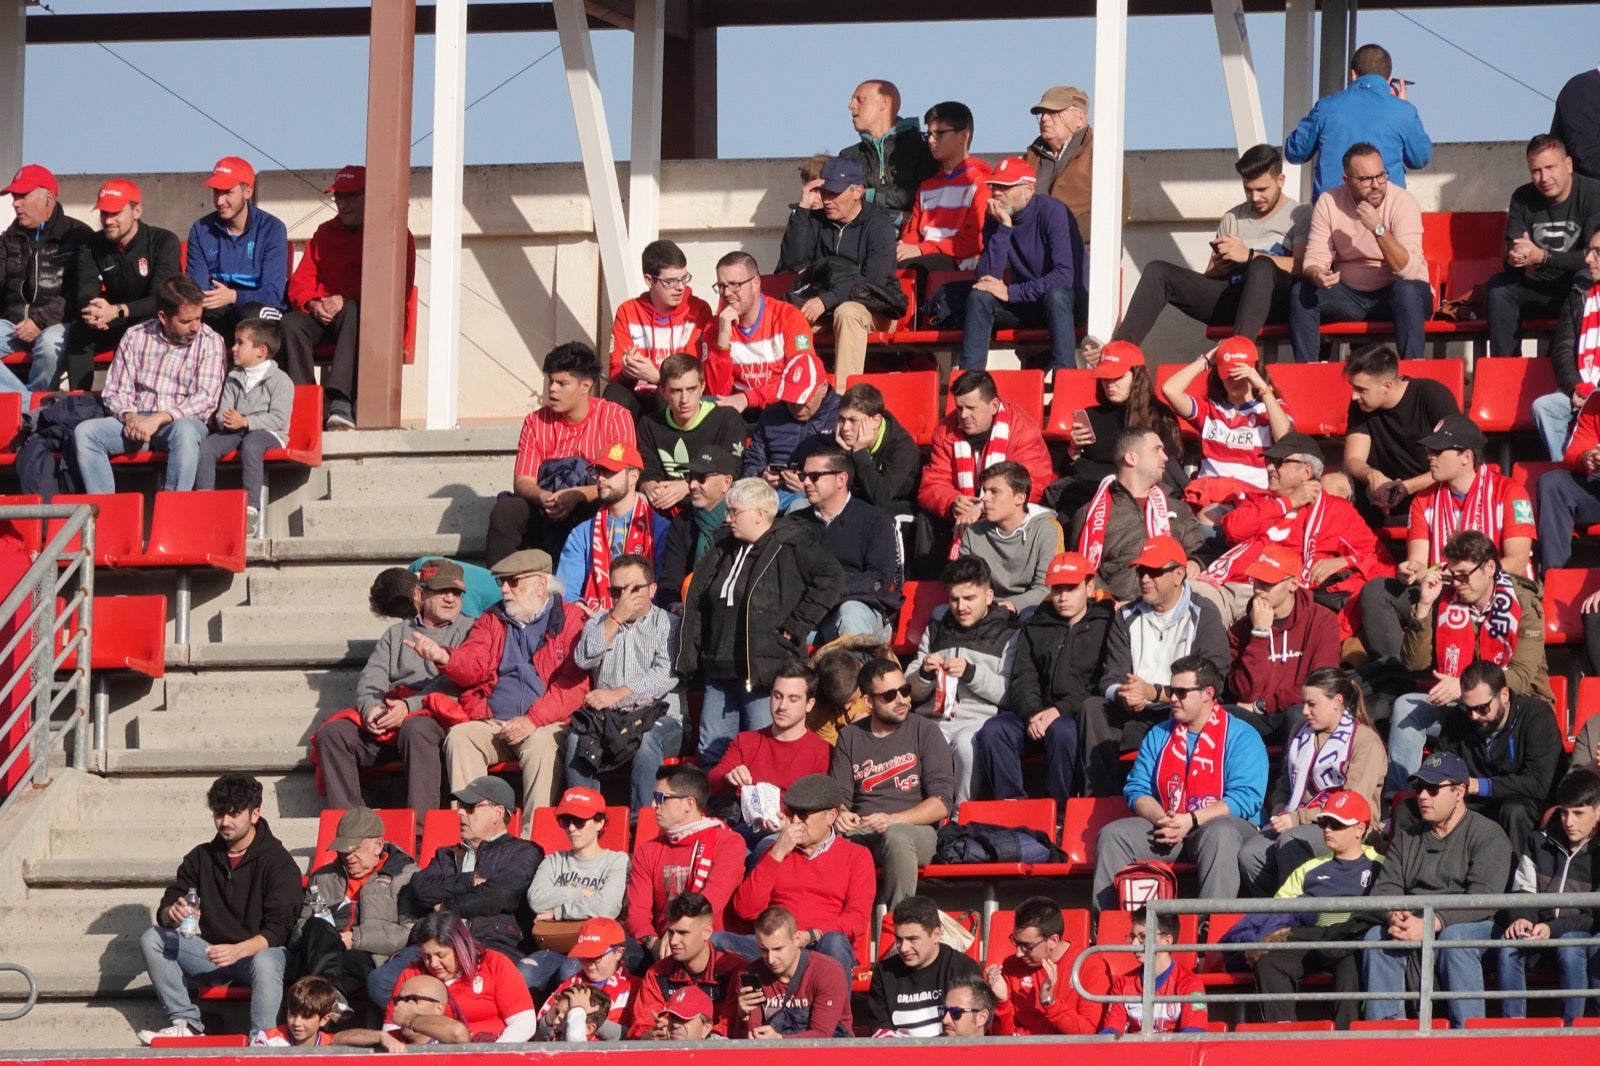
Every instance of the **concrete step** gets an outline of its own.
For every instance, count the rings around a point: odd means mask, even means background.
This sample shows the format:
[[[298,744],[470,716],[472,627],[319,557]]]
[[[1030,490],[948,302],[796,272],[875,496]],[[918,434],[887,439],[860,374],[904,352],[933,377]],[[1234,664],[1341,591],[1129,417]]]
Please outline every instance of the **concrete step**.
[[[235,705],[241,693],[248,693],[253,713],[299,712],[326,712],[350,705],[359,669],[341,667],[330,669],[217,670],[194,673],[168,673],[166,677],[165,707],[167,713],[205,713],[213,718],[210,728],[215,728],[219,708]]]
[[[71,822],[51,827],[50,851],[51,857],[65,859],[94,859],[107,864],[116,864],[125,859],[158,860],[170,858],[172,871],[184,854],[213,835],[211,827],[200,823],[156,824],[146,821],[96,822]],[[318,825],[315,818],[269,820],[273,834],[293,853],[302,852],[308,857],[314,847]]]
[[[339,463],[329,467],[329,498],[342,503],[357,504],[391,504],[396,501],[440,498],[452,500],[485,499],[492,501],[498,492],[511,489],[514,456],[491,455],[471,458],[383,459]]]
[[[161,776],[203,774],[215,776],[230,770],[258,773],[286,773],[298,770],[309,770],[306,748],[302,747],[280,748],[206,748],[109,750],[104,754],[103,771],[110,774],[141,774]]]
[[[159,890],[171,881],[176,869],[176,860],[143,858],[107,863],[98,859],[64,859],[37,858],[23,860],[22,873],[30,892],[63,889],[82,889],[94,891],[106,888],[139,888]]]
[[[42,1000],[22,1019],[2,1023],[6,1048],[16,1051],[59,1051],[65,1048],[133,1048],[138,1046],[136,1035],[140,1029],[159,1028],[167,1024],[165,1013],[151,995],[99,999],[86,1003],[79,1000]],[[0,980],[15,979],[9,975],[0,975]]]
[[[89,890],[64,890],[35,892],[33,897],[22,903],[0,907],[0,944],[15,940],[54,937],[64,943],[86,934],[142,929],[153,921],[154,910],[160,895],[136,887]]]
[[[494,501],[476,496],[459,499],[439,498],[419,499],[414,496],[391,497],[388,502],[375,501],[352,504],[339,500],[310,501],[302,508],[303,534],[307,537],[363,537],[380,531],[403,530],[413,533],[473,535],[482,538]]]
[[[427,430],[419,428],[384,430],[364,430],[326,434],[323,441],[325,465],[335,468],[347,459],[370,457],[377,458],[439,459],[446,456],[498,456],[510,461],[514,456],[520,432],[520,419],[444,430]]]
[[[392,624],[392,620],[376,617],[361,604],[335,605],[323,607],[228,607],[221,611],[221,643],[242,645],[277,640],[298,635],[327,638],[375,640]]]
[[[136,811],[140,818],[173,826],[192,826],[195,833],[203,833],[210,822],[204,797],[213,777],[207,776],[164,777],[118,777],[83,791],[78,802],[78,819],[87,822],[116,821]],[[263,786],[263,815],[275,826],[279,820],[317,817],[323,805],[311,773],[296,772],[285,774],[255,774]]]
[[[392,516],[383,516],[384,525],[376,527],[377,532],[363,531],[327,536],[308,535],[253,542],[249,561],[308,562],[362,561],[382,566],[403,565],[420,556],[435,555],[472,559],[481,557],[483,549],[482,529],[470,534],[437,532],[399,531],[400,527],[388,525]]]
[[[382,566],[357,563],[341,565],[287,565],[275,567],[253,567],[247,572],[248,602],[251,606],[327,607],[336,604],[364,610],[368,601],[368,591]]]
[[[0,955],[10,962],[28,967],[41,987],[54,997],[124,992],[134,987],[150,987],[138,939],[150,923],[146,923],[113,931],[80,934],[67,943],[53,938],[22,936],[0,933]]]
[[[284,748],[309,744],[309,738],[316,725],[331,712],[302,707],[298,709],[270,709],[241,716],[219,729],[216,710],[178,712],[154,710],[141,712],[134,721],[134,732],[138,748],[159,748],[232,749],[247,746],[253,747]]]
[[[187,667],[204,669],[289,667],[316,668],[348,667],[358,670],[369,658],[376,644],[375,638],[323,639],[320,634],[308,634],[305,640],[284,640],[249,643],[197,643],[168,646],[166,660],[167,668]]]

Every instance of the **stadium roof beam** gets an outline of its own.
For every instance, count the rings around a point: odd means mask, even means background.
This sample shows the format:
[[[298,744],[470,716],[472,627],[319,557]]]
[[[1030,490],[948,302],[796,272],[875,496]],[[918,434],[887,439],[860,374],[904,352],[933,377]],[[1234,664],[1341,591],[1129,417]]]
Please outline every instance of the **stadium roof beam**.
[[[25,87],[26,29],[25,0],[0,0],[0,110],[0,170],[9,177],[22,165]]]

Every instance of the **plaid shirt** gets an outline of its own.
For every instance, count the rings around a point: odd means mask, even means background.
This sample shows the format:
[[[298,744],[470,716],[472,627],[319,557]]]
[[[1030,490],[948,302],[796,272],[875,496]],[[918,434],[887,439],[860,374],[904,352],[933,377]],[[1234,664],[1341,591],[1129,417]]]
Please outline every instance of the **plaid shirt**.
[[[159,319],[152,319],[127,330],[118,348],[108,373],[101,401],[115,418],[130,412],[170,412],[174,418],[208,419],[216,411],[228,364],[222,336],[203,325],[193,341],[181,347],[168,342]]]

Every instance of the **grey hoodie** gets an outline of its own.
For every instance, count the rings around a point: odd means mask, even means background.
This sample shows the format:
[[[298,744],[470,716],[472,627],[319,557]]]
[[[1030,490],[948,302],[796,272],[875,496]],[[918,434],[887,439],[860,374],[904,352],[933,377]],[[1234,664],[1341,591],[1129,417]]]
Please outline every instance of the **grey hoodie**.
[[[975,523],[962,534],[959,554],[975,556],[984,560],[990,568],[996,599],[1012,602],[1019,613],[1037,606],[1046,596],[1045,577],[1050,561],[1064,549],[1062,529],[1054,512],[1037,504],[1028,504],[1025,522],[1011,534],[1003,533],[996,524],[985,520]]]
[[[260,365],[265,371],[253,385],[246,387],[250,374],[246,369],[235,367],[226,376],[219,398],[218,412],[234,408],[249,420],[249,431],[263,430],[273,433],[281,446],[286,445],[295,387],[293,381],[272,359]]]

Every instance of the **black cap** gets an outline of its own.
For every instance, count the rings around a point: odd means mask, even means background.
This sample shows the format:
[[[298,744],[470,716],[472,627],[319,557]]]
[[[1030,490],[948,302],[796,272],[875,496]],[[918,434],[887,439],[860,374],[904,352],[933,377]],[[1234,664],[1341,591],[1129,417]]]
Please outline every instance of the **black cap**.
[[[1441,451],[1449,449],[1472,449],[1476,455],[1481,456],[1487,443],[1486,437],[1480,427],[1468,415],[1457,414],[1447,416],[1438,422],[1431,433],[1421,438],[1418,443],[1424,448],[1433,451]]]
[[[1308,454],[1321,457],[1321,449],[1319,443],[1307,434],[1296,432],[1290,432],[1277,440],[1263,451],[1264,457],[1270,459],[1286,459],[1295,455]]]
[[[742,464],[732,445],[716,443],[703,446],[688,460],[687,468],[690,473],[701,474],[725,474],[737,478],[741,472]]]

